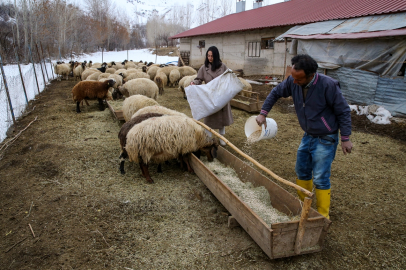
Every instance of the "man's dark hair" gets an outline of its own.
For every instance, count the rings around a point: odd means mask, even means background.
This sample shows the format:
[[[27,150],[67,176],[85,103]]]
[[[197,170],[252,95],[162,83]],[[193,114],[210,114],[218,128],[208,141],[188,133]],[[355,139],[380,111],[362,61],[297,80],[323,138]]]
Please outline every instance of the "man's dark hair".
[[[294,64],[294,69],[297,70],[303,70],[306,76],[307,77],[308,77],[312,74],[316,73],[318,66],[317,62],[310,56],[306,54],[301,54],[296,56],[291,59],[292,67]]]
[[[217,47],[213,46],[209,47],[206,53],[205,66],[207,69],[210,63],[208,59],[208,52],[211,51],[213,56],[213,61],[212,65],[211,70],[214,71],[217,69],[221,67],[222,63],[221,58],[220,60],[220,55],[218,50]]]

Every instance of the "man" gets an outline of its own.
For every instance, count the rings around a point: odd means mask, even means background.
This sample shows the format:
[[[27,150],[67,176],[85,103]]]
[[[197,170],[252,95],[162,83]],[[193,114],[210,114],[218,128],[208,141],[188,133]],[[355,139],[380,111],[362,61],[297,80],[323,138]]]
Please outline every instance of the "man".
[[[331,165],[335,157],[339,137],[338,130],[341,134],[341,146],[344,154],[351,153],[352,144],[349,138],[351,134],[351,120],[350,109],[342,94],[338,81],[317,72],[318,65],[316,61],[308,55],[297,55],[291,59],[292,67],[291,76],[272,90],[265,101],[260,114],[256,119],[258,125],[266,124],[266,117],[277,100],[281,97],[292,97],[300,125],[305,132],[297,152],[297,157],[295,169],[297,176],[296,180],[298,185],[310,191],[315,187],[318,212],[329,219],[330,197],[330,183]],[[303,201],[306,194],[298,191],[299,198]]]

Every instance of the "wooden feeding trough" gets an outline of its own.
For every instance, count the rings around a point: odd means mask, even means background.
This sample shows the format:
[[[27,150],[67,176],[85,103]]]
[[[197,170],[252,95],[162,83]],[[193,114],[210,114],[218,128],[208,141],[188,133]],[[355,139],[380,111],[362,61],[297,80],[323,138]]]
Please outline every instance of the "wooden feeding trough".
[[[119,121],[123,121],[125,120],[123,115],[123,111],[121,110],[115,110],[111,104],[107,101],[106,102],[110,111],[113,115],[115,119]]]
[[[223,182],[197,158],[193,154],[190,162],[192,167],[196,174],[230,213],[234,218],[271,259],[286,257],[303,254],[317,252],[322,250],[324,240],[331,222],[312,208],[311,204],[314,194],[278,176],[242,152],[234,146],[226,139],[202,123],[195,121],[212,132],[215,136],[220,137],[231,147],[266,172],[279,181],[300,190],[308,196],[303,202],[238,158],[220,146],[217,152],[217,158],[221,163],[234,169],[241,181],[246,182],[251,182],[255,187],[262,186],[266,188],[270,196],[272,207],[279,211],[288,215],[300,215],[300,220],[277,223],[269,225],[245,203]]]
[[[321,250],[331,222],[316,211],[310,208],[307,219],[302,229],[304,229],[302,238],[298,239],[300,235],[300,220],[273,224],[269,226],[225,184],[196,157],[192,154],[191,165],[196,174],[230,213],[234,218],[271,259],[286,257],[303,254],[317,252]],[[220,146],[217,153],[218,160],[225,165],[234,169],[243,182],[249,181],[255,186],[264,186],[269,192],[272,206],[279,211],[289,215],[300,215],[303,203],[284,189],[276,184],[266,177]]]
[[[251,97],[247,97],[243,96],[240,94],[236,95],[230,102],[230,105],[236,108],[238,108],[244,110],[248,112],[260,112],[261,109],[264,102],[259,100],[259,94],[258,92],[254,92],[243,90],[242,91],[251,93]]]

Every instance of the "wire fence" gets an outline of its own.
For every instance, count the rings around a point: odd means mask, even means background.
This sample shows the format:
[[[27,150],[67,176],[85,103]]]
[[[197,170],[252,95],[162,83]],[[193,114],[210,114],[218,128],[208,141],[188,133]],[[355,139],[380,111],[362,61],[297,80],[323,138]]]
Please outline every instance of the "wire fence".
[[[50,80],[54,79],[52,64],[50,61],[46,62],[41,60],[39,62],[20,65],[16,63],[4,65],[0,60],[1,69],[0,70],[0,144],[7,136],[7,131],[24,112],[26,109],[29,101],[34,99],[40,93],[46,89],[46,84],[48,84]]]

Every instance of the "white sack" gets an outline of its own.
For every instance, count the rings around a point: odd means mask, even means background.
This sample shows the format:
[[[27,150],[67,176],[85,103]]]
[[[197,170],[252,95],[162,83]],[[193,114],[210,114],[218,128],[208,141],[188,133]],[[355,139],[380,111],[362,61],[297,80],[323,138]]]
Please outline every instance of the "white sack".
[[[197,120],[201,119],[217,112],[223,108],[230,100],[242,90],[244,86],[230,68],[221,75],[204,85],[191,85],[185,88],[185,92],[190,106],[193,118]]]

